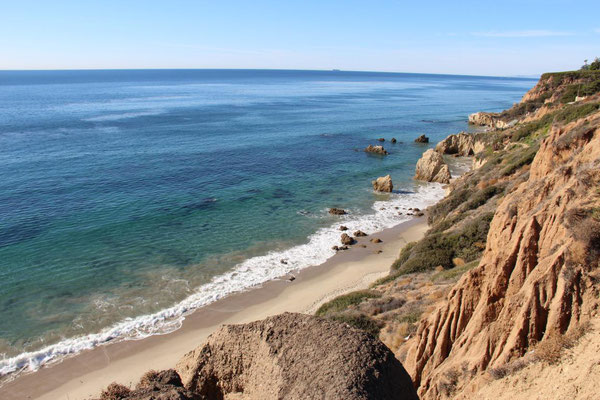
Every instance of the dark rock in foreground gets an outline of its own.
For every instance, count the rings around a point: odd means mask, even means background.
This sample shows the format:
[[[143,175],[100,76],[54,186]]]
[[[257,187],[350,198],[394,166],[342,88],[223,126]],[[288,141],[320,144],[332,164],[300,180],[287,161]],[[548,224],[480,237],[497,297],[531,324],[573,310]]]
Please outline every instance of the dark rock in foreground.
[[[303,314],[286,313],[244,325],[226,325],[209,337],[206,344],[187,354],[176,366],[186,389],[204,396],[197,398],[216,399],[232,398],[241,399],[343,399],[347,400],[370,399],[418,399],[407,372],[391,351],[377,339],[365,332],[354,329],[346,324]]]

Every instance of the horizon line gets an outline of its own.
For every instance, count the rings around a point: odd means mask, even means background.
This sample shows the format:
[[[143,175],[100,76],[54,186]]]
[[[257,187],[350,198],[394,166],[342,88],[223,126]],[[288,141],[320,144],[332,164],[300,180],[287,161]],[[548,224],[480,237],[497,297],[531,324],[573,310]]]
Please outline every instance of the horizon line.
[[[309,69],[287,68],[183,68],[185,67],[153,68],[148,68],[44,68],[6,69],[0,68],[0,72],[52,72],[85,71],[150,71],[183,70],[191,71],[200,70],[260,71],[301,71],[324,72],[340,72],[363,73],[401,74],[434,75],[466,76],[473,77],[512,78],[529,79],[538,79],[543,73],[531,75],[482,75],[462,73],[443,73],[437,72],[433,73],[419,72],[363,70],[350,70],[333,68],[331,69]]]

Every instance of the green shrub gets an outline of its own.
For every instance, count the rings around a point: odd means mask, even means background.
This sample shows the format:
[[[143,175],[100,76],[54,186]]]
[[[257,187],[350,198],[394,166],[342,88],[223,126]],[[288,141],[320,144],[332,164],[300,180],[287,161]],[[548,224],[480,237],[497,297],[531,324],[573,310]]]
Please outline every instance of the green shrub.
[[[432,281],[436,282],[441,281],[451,281],[456,280],[462,276],[466,272],[472,269],[478,265],[480,260],[476,259],[461,266],[452,268],[452,269],[441,271],[432,276]]]
[[[536,144],[517,152],[510,157],[507,161],[508,165],[501,170],[500,175],[503,176],[507,176],[512,174],[523,166],[528,165],[532,163],[536,155],[540,145]]]
[[[450,195],[440,201],[436,204],[428,208],[428,223],[433,224],[440,219],[445,217],[459,206],[468,200],[472,191],[468,189],[454,190]]]
[[[502,193],[504,189],[501,185],[497,185],[493,186],[490,186],[483,189],[474,194],[469,202],[465,206],[467,210],[471,210],[479,207],[486,203],[489,199],[493,197],[497,194]]]
[[[409,257],[411,253],[412,248],[418,243],[416,242],[409,242],[409,243],[405,245],[402,249],[400,254],[398,258],[392,265],[392,269],[396,269],[395,267],[396,265],[400,265],[406,261]]]
[[[380,293],[373,291],[365,290],[361,290],[348,293],[337,297],[321,305],[317,311],[316,310],[316,315],[323,316],[329,313],[338,312],[346,309],[352,305],[356,305],[360,303],[364,300],[370,298],[376,298],[381,297]]]
[[[379,335],[380,329],[379,325],[375,321],[369,317],[363,314],[357,313],[344,313],[342,314],[337,314],[330,317],[333,320],[349,324],[349,325],[366,332],[376,337]]]
[[[512,133],[511,138],[512,142],[517,142],[522,140],[530,136],[539,131],[543,131],[547,132],[551,125],[555,115],[555,113],[550,113],[537,120],[521,125]]]
[[[588,103],[584,104],[576,104],[567,106],[557,113],[554,119],[555,122],[560,122],[564,124],[568,124],[569,123],[585,117],[590,114],[600,109],[600,103]]]
[[[441,265],[445,269],[450,269],[454,267],[453,259],[457,257],[463,258],[467,262],[479,258],[484,249],[490,223],[493,217],[493,213],[486,213],[471,221],[465,225],[461,231],[450,233],[441,233],[429,234],[411,248],[409,257],[403,263],[397,262],[393,264],[393,274],[395,279],[400,275],[431,270]]]

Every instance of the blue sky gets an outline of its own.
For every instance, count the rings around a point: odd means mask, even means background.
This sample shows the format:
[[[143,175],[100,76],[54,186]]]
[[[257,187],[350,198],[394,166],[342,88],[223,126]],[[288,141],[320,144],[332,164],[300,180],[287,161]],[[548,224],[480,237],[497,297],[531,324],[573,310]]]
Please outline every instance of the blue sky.
[[[600,56],[600,1],[558,1],[554,0],[488,1],[416,1],[250,0],[244,1],[222,0],[217,1],[91,0],[67,1],[0,0],[0,69],[169,68],[247,68],[332,69],[494,75],[535,75],[545,71],[578,68],[584,60]]]

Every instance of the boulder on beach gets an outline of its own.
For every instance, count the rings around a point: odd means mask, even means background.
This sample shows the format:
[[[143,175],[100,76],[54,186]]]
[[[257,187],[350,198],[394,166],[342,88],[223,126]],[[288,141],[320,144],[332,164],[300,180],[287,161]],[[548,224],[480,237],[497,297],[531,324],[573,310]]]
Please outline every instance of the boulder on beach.
[[[376,338],[345,323],[309,315],[293,313],[284,313],[259,321],[237,325],[224,325],[207,339],[206,343],[184,356],[176,367],[186,390],[203,395],[201,399],[286,399],[290,400],[311,399],[341,399],[350,400],[385,399],[414,400],[418,399],[409,375],[391,351]]]
[[[345,226],[343,225],[339,227],[340,232],[341,231],[345,231],[349,229]]]
[[[428,149],[423,155],[422,158],[418,160],[416,167],[415,179],[429,182],[448,183],[450,182],[451,177],[448,165],[445,162],[442,155],[432,149]]]
[[[364,237],[368,235],[364,232],[360,230],[356,230],[358,231],[355,231],[353,235],[356,237]]]
[[[382,240],[378,238],[374,238],[370,240],[372,243],[382,243]]]
[[[335,208],[334,208],[330,208],[329,210],[329,214],[336,215],[344,215],[348,213],[343,209]]]
[[[383,155],[388,155],[389,153],[385,150],[383,146],[380,145],[376,146],[370,145],[366,147],[364,151],[370,153],[378,154]]]
[[[420,135],[419,137],[414,140],[414,142],[419,143],[429,143],[429,138],[425,135]]]
[[[392,192],[393,188],[393,185],[392,180],[390,175],[389,174],[385,176],[377,178],[376,180],[372,181],[372,185],[374,190],[384,192]]]
[[[347,234],[345,233],[344,232],[341,236],[341,243],[344,245],[350,245],[354,244],[355,240]]]

